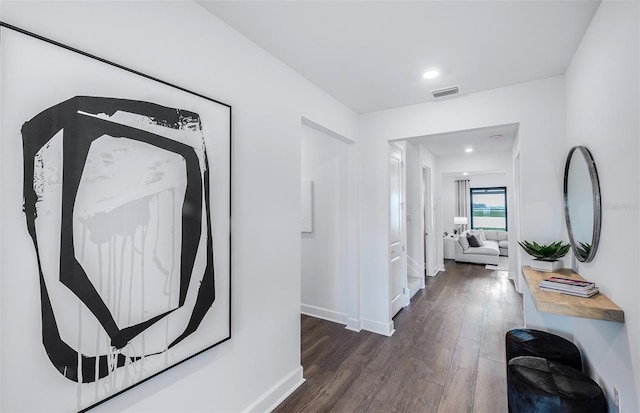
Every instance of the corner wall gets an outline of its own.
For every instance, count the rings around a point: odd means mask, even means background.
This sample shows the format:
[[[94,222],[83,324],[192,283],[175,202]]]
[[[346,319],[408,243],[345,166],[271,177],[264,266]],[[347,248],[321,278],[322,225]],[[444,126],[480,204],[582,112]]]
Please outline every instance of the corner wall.
[[[6,22],[175,84],[225,102],[233,107],[232,269],[232,339],[101,405],[93,411],[152,412],[213,412],[266,411],[301,383],[300,348],[300,125],[302,116],[352,140],[357,141],[357,115],[191,1],[135,2],[54,1],[30,2],[3,0],[0,18]],[[0,184],[2,197],[0,282],[6,277],[38,277],[34,274],[20,272],[21,262],[30,259],[25,244],[12,235],[21,231],[21,199],[8,188],[21,155],[14,136],[1,136],[0,142],[3,159]],[[54,401],[32,396],[39,393],[36,383],[15,382],[3,367],[0,376],[1,411],[49,411]],[[17,354],[28,357],[2,325],[0,361],[3,365]],[[10,309],[1,307],[0,314],[10,314]],[[12,292],[0,288],[2,296]],[[39,324],[39,318],[35,315],[32,323]]]

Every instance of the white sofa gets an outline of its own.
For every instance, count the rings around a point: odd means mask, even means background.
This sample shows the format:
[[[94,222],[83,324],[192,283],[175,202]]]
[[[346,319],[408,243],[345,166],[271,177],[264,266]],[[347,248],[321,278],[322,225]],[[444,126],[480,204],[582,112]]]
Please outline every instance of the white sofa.
[[[460,262],[466,262],[484,264],[499,265],[499,255],[508,256],[508,234],[506,231],[482,230],[473,230],[463,232],[455,243],[455,261]],[[478,247],[470,247],[466,241],[464,242],[469,231],[482,241],[483,246]],[[464,236],[464,240],[460,239]]]
[[[500,251],[499,255],[504,256],[508,256],[508,232],[500,230],[479,230],[483,233],[486,240],[490,240],[498,242],[499,250]]]

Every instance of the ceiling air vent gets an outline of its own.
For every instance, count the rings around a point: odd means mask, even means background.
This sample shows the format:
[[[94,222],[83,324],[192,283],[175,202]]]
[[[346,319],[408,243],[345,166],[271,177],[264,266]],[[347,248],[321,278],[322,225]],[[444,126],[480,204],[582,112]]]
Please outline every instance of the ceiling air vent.
[[[447,96],[453,95],[459,93],[459,86],[455,86],[447,87],[442,89],[434,90],[430,92],[434,98],[441,98]]]

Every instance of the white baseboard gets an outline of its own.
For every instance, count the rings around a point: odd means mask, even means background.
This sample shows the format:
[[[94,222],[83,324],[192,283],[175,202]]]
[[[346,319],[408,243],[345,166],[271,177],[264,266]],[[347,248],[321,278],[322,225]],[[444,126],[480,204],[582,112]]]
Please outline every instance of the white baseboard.
[[[445,268],[444,264],[442,264],[438,266],[432,274],[429,270],[427,274],[429,276],[435,276],[440,272],[445,272]]]
[[[306,315],[345,325],[349,325],[347,322],[348,318],[346,314],[323,308],[305,304],[301,304],[301,313]]]
[[[513,279],[517,293],[523,294],[523,291],[522,286],[525,282],[524,279],[522,275],[518,273],[514,273]]]
[[[357,332],[360,332],[362,329],[361,321],[359,319],[351,318],[347,318],[346,323],[346,329]]]
[[[340,324],[344,324],[346,329],[357,332],[362,331],[362,324],[360,320],[355,318],[349,318],[346,314],[310,305],[301,304],[301,313],[313,317],[322,319]]]
[[[389,337],[393,335],[395,331],[393,321],[386,323],[382,323],[377,321],[362,319],[361,324],[362,329],[368,331],[383,335]]]
[[[256,412],[271,412],[299,387],[306,381],[303,376],[303,370],[302,366],[299,366],[288,374],[244,410],[243,413]]]
[[[410,293],[409,294],[411,299],[419,290],[420,290],[425,288],[425,280],[424,276],[418,277],[414,277],[410,275],[409,274],[408,281],[408,285]]]

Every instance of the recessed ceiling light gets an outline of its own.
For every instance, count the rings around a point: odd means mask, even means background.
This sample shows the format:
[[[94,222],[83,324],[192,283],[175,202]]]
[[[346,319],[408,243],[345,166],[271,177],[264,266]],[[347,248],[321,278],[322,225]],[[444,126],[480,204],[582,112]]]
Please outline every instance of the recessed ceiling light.
[[[473,148],[469,148],[471,147],[465,149],[466,154],[467,153],[469,153],[473,152]]]
[[[428,70],[430,71],[426,71],[423,75],[423,78],[428,79],[432,79],[438,76],[439,76],[439,72],[436,70]]]
[[[468,176],[468,172],[464,172],[463,174],[464,176]]]

